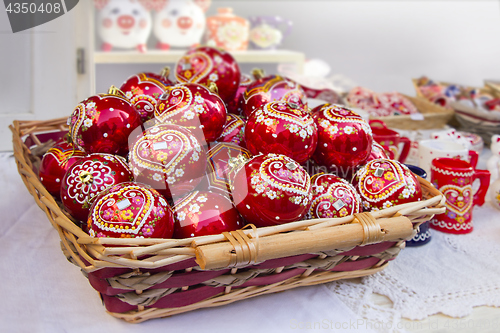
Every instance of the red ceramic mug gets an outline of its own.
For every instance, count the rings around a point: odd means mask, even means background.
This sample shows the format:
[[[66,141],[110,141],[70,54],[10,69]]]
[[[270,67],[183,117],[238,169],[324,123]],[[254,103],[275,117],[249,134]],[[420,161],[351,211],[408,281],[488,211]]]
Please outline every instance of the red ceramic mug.
[[[486,170],[476,170],[469,162],[454,158],[437,158],[432,161],[431,172],[431,180],[433,184],[446,198],[446,213],[435,215],[431,222],[432,228],[443,232],[457,234],[463,234],[472,232],[473,228],[472,219],[472,212],[475,205],[479,206],[483,205],[490,181],[490,172]],[[477,178],[480,182],[480,188],[474,193],[472,185]]]
[[[407,157],[411,147],[411,141],[408,137],[403,137],[397,132],[388,128],[384,122],[380,120],[370,120],[369,123],[372,130],[373,135],[373,139],[385,148],[389,153],[389,158],[393,159],[397,158],[400,162],[404,163]],[[401,142],[403,145],[401,151],[399,151],[399,146]]]

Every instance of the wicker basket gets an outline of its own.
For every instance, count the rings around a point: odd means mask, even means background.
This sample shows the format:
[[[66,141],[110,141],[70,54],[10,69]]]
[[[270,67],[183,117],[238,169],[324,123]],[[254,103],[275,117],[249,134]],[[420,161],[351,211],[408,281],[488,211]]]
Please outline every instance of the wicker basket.
[[[491,136],[495,134],[500,134],[500,112],[489,112],[471,107],[459,102],[454,101],[449,103],[449,107],[455,111],[453,121],[450,125],[468,132],[476,134],[482,137],[483,140],[488,146],[491,142]],[[496,98],[500,98],[500,86],[493,81],[485,80],[485,86],[481,88],[477,88],[481,93],[493,95]],[[412,79],[417,95],[422,98],[425,98],[421,92],[417,83],[418,79]],[[437,82],[445,87],[453,83],[441,82]]]
[[[37,176],[35,151],[49,139],[63,135],[66,128],[64,118],[44,122],[32,121],[16,121],[10,127],[13,132],[14,153],[20,174],[27,188],[60,236],[62,251],[70,261],[81,268],[91,284],[100,294],[107,311],[112,315],[130,322],[139,322],[150,319],[164,317],[201,308],[217,306],[260,295],[277,292],[297,287],[323,283],[340,279],[364,276],[380,271],[405,247],[405,239],[411,238],[420,224],[430,219],[432,215],[444,212],[444,196],[425,180],[419,178],[424,194],[424,200],[370,213],[364,213],[337,219],[321,219],[301,221],[273,227],[246,229],[224,234],[186,239],[125,239],[93,238],[81,230],[60,208],[57,201],[43,187]]]
[[[389,128],[393,128],[405,130],[411,130],[438,129],[443,127],[453,118],[454,112],[453,110],[447,109],[435,104],[420,96],[414,97],[403,95],[413,103],[420,113],[421,115],[414,116],[410,115],[399,115],[380,117],[370,117],[370,119],[378,119],[383,121]]]
[[[443,127],[453,118],[454,112],[453,110],[444,108],[436,104],[429,101],[420,94],[415,97],[401,94],[406,98],[412,102],[420,113],[415,115],[398,115],[378,117],[370,116],[370,120],[375,119],[383,121],[389,128],[402,129],[400,130],[438,129]],[[353,106],[346,102],[345,94],[342,99],[347,106]]]

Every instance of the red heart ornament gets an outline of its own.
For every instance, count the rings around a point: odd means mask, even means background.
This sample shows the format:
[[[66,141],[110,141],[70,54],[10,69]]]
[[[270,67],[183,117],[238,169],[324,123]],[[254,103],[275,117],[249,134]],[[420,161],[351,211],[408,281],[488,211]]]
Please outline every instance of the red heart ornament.
[[[248,119],[245,129],[245,141],[250,152],[255,155],[259,153],[265,154],[269,153],[282,154],[287,156],[302,164],[308,160],[313,154],[316,148],[317,142],[317,130],[316,125],[311,115],[302,109],[296,104],[280,101],[267,103],[261,108],[252,113]]]
[[[102,153],[117,154],[125,157],[128,152],[128,142],[129,136],[134,130],[142,125],[141,117],[127,98],[119,95],[111,93],[92,96],[80,103],[73,112],[70,121],[70,133],[73,143],[81,150],[87,153]]]
[[[221,135],[226,119],[227,112],[224,103],[217,94],[211,91],[204,86],[197,84],[191,83],[189,84],[180,84],[175,86],[167,87],[165,94],[161,96],[155,110],[155,118],[162,123],[166,122],[186,127],[203,143],[215,141]]]
[[[318,132],[318,144],[313,156],[314,161],[320,165],[328,168],[330,172],[334,173],[341,177],[349,179],[359,166],[366,162],[370,155],[373,141],[372,135],[372,131],[368,123],[353,111],[343,106],[331,104],[324,104],[318,106],[311,111],[317,126]]]
[[[316,174],[311,178],[312,190],[312,200],[308,215],[309,218],[337,218],[355,214],[361,212],[361,199],[355,188],[348,182],[341,178],[331,174]]]
[[[141,121],[145,122],[153,117],[154,115],[155,106],[159,97],[163,94],[167,86],[173,85],[165,75],[160,75],[152,73],[139,73],[128,78],[122,85],[120,89],[134,106],[141,117]]]
[[[69,143],[63,138],[63,139],[59,141],[45,153],[40,164],[39,173],[38,173],[40,180],[49,193],[59,199],[62,181],[67,170],[78,160],[86,156],[84,152],[74,148],[73,144]]]
[[[363,167],[358,170],[354,181],[354,185],[361,197],[363,204],[363,208],[367,210],[388,208],[397,205],[409,202],[419,201],[422,197],[422,191],[419,182],[413,173],[403,164],[397,161],[388,159],[380,159],[370,161]]]
[[[173,212],[164,198],[159,193],[143,184],[128,182],[124,182],[111,187],[97,196],[92,206],[88,221],[89,234],[93,237],[143,238],[169,238],[173,235],[174,223]]]
[[[213,47],[204,46],[192,49],[185,54],[177,63],[175,69],[175,75],[178,82],[183,83],[196,83],[207,86],[214,82],[218,89],[218,93],[223,101],[227,103],[231,102],[234,98],[239,85],[241,73],[238,64],[230,53]]]
[[[304,217],[310,205],[311,197],[311,190],[310,177],[304,169],[296,162],[285,155],[268,154],[254,157],[238,170],[232,180],[232,191],[233,199],[240,214],[249,222],[261,227],[286,223],[299,220]]]
[[[193,190],[200,182],[206,166],[206,154],[196,137],[188,130],[180,126],[169,124],[160,124],[147,129],[132,143],[129,158],[129,163],[135,177],[136,181],[145,183],[154,188],[162,194],[169,198],[173,196],[182,196],[188,192]]]
[[[243,95],[244,107],[244,116],[249,117],[251,113],[262,108],[266,104],[275,101],[283,101],[296,104],[303,108],[305,107],[307,100],[306,94],[305,93],[299,84],[287,78],[276,75],[272,75],[266,77],[260,78],[249,85]]]
[[[175,225],[174,238],[187,238],[208,235],[213,235],[236,230],[244,227],[244,222],[228,196],[226,196],[208,191],[195,191],[178,201],[174,205]]]
[[[60,197],[63,205],[68,213],[75,218],[81,221],[86,221],[87,219],[90,207],[96,195],[109,187],[121,182],[127,182],[133,180],[132,174],[124,158],[116,155],[104,154],[92,154],[77,161],[67,170],[62,182]]]

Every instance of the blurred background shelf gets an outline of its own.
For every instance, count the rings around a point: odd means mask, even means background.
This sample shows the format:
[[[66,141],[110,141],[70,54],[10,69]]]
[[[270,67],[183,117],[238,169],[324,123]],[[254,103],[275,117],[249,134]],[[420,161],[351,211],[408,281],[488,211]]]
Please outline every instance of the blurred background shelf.
[[[142,63],[176,63],[186,52],[186,50],[173,50],[169,51],[153,50],[149,50],[143,54],[137,51],[116,51],[106,52],[96,51],[93,58],[95,64],[112,64],[121,63],[119,64],[131,63],[135,64]],[[242,63],[292,63],[296,65],[298,70],[302,72],[303,67],[305,60],[305,54],[301,52],[286,50],[250,50],[246,51],[241,51],[231,52],[237,62]]]

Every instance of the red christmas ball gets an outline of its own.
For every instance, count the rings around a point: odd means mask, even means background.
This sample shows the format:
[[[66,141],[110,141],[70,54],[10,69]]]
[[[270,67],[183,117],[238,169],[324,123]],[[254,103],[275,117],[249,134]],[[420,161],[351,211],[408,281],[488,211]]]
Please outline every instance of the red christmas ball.
[[[250,152],[255,155],[259,153],[265,154],[269,153],[282,154],[287,156],[302,164],[308,160],[313,154],[316,148],[318,135],[316,125],[312,117],[305,111],[299,108],[297,104],[288,103],[283,101],[266,103],[261,109],[254,112],[249,116],[245,129],[245,141]]]
[[[242,118],[236,115],[232,114],[227,114],[226,118],[226,122],[223,128],[223,130],[220,136],[216,141],[219,142],[233,143],[243,148],[246,148],[245,137],[244,135],[245,131],[245,127],[246,123]]]
[[[312,197],[311,206],[309,210],[309,218],[340,218],[358,213],[362,210],[360,197],[353,185],[341,178],[332,174],[316,174],[311,178],[312,190]]]
[[[226,122],[226,109],[224,103],[217,94],[211,91],[203,85],[191,83],[167,87],[164,95],[161,96],[155,109],[155,119],[161,123],[170,123],[186,127],[190,130],[203,142],[211,142],[216,140],[222,133],[224,125]]]
[[[134,106],[140,116],[142,121],[145,122],[154,117],[154,113],[155,107],[159,98],[164,92],[167,86],[173,85],[173,83],[168,79],[166,70],[165,72],[159,75],[154,73],[139,73],[128,78],[122,85],[120,89]]]
[[[357,167],[365,163],[371,152],[373,139],[371,129],[368,123],[357,114],[344,106],[328,104],[324,104],[313,108],[312,113],[318,129],[318,142],[317,147],[313,155],[313,159],[320,165],[325,166],[332,172],[344,178],[348,178],[355,173]]]
[[[68,213],[76,219],[82,221],[86,221],[87,219],[90,207],[96,195],[109,187],[122,182],[133,181],[133,176],[124,158],[114,155],[108,154],[96,153],[80,159],[73,164],[68,170],[63,178],[60,195],[62,203]]]
[[[367,158],[367,162],[377,159],[388,159],[388,152],[378,143],[374,140],[372,145],[372,149],[368,159]]]
[[[267,76],[259,78],[249,85],[243,95],[244,105],[244,115],[248,118],[253,111],[260,109],[267,103],[275,101],[284,101],[299,105],[300,107],[305,108],[307,102],[307,98],[305,93],[299,84],[287,78],[276,75]]]
[[[232,190],[233,200],[239,213],[249,222],[261,227],[276,225],[299,220],[305,217],[311,201],[311,190],[310,177],[304,169],[295,161],[284,155],[268,154],[254,157],[237,171],[232,182]]]
[[[177,62],[175,69],[175,76],[178,82],[183,83],[196,83],[208,86],[214,82],[217,86],[219,95],[225,103],[231,102],[234,98],[239,85],[241,73],[237,63],[230,53],[217,48],[202,46],[190,50]]]
[[[403,164],[397,161],[388,159],[371,160],[355,174],[354,185],[361,197],[364,210],[377,210],[391,207],[397,205],[421,200],[422,196],[422,192],[421,187],[415,175]]]
[[[187,238],[208,235],[213,235],[236,230],[244,227],[244,221],[236,209],[229,197],[207,191],[194,191],[184,198],[177,201],[174,206],[175,226],[173,238]]]
[[[171,238],[173,233],[174,225],[174,219],[172,210],[165,199],[156,191],[143,184],[132,182],[125,182],[113,186],[102,192],[97,196],[91,208],[88,220],[88,227],[91,237],[139,238]]]
[[[244,108],[245,103],[244,102],[243,96],[248,87],[253,81],[250,76],[245,74],[241,74],[239,86],[234,97],[231,101],[227,103],[227,111],[232,114],[245,117]]]
[[[117,94],[109,93],[92,96],[80,103],[73,112],[70,121],[70,132],[73,143],[76,144],[77,148],[87,153],[102,153],[117,154],[125,157],[128,152],[128,139],[133,130],[143,124],[139,115],[129,100]]]
[[[204,174],[206,166],[206,154],[197,138],[188,130],[184,127],[172,124],[160,124],[147,129],[132,143],[129,158],[129,163],[137,182],[148,184],[167,198],[180,197],[193,190],[199,183]]]
[[[211,191],[226,196],[231,196],[231,186],[230,182],[238,168],[252,158],[252,154],[246,149],[232,143],[217,143],[207,151],[207,165],[205,175],[202,180],[197,189],[201,191]]]
[[[86,156],[84,152],[77,149],[74,149],[73,144],[69,143],[63,138],[57,142],[54,146],[47,151],[42,158],[38,174],[41,182],[48,192],[57,198],[59,198],[62,181],[67,170],[78,160]]]

